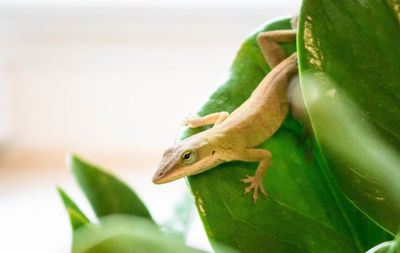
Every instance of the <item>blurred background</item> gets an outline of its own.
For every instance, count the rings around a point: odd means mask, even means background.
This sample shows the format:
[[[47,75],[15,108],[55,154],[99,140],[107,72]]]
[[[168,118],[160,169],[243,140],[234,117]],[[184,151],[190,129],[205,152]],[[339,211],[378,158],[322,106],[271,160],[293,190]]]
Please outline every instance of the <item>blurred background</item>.
[[[183,179],[166,185],[152,185],[151,178],[156,169],[163,150],[172,144],[180,130],[179,122],[188,114],[197,110],[228,72],[229,67],[243,39],[258,26],[275,17],[297,13],[301,0],[222,0],[218,1],[152,0],[45,0],[0,0],[0,252],[68,252],[71,242],[71,232],[68,217],[55,189],[56,184],[63,187],[91,217],[90,209],[75,183],[65,162],[66,153],[73,152],[114,173],[132,186],[142,198],[158,223],[167,222],[173,214],[174,204],[179,203],[188,190]],[[200,221],[193,210],[194,219],[187,241],[189,245],[206,250],[210,249]]]

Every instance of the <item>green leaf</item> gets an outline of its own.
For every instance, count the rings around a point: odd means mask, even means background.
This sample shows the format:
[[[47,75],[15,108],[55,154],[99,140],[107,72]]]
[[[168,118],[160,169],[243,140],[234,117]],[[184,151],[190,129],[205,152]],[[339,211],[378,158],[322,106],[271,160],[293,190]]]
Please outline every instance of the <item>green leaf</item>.
[[[143,203],[134,191],[128,186],[113,175],[110,174],[99,168],[88,163],[73,154],[71,157],[71,165],[73,173],[82,189],[92,206],[97,216],[100,217],[112,214],[126,214],[143,217],[152,220],[152,218],[149,212]]]
[[[301,84],[315,133],[324,154],[324,160],[336,179],[341,188],[354,204],[390,232],[395,233],[400,225],[400,197],[398,192],[394,195],[390,184],[386,181],[379,181],[362,164],[367,164],[361,160],[357,165],[331,151],[330,143],[323,141],[323,132],[329,127],[332,136],[336,133],[341,134],[344,129],[354,129],[359,125],[367,122],[373,129],[372,134],[377,134],[395,153],[400,154],[400,75],[400,0],[379,1],[373,0],[354,1],[342,0],[304,0],[302,8],[298,38],[299,44],[299,56]],[[337,94],[345,96],[349,100],[351,105],[361,111],[361,117],[351,118],[345,112],[339,124],[326,125],[322,123],[315,110],[309,108],[315,97],[303,79],[306,74],[320,72],[334,83],[335,88],[331,90],[331,99]],[[350,137],[348,141],[353,141],[352,146],[341,142],[342,154],[353,154],[363,157],[361,149],[370,148],[372,152],[381,156],[382,165],[375,168],[376,173],[387,173],[384,165],[386,153],[373,146],[356,148],[355,139]],[[400,167],[393,167],[398,172],[390,175],[400,180],[397,176],[400,171]],[[363,159],[370,159],[365,154]],[[327,96],[326,103],[330,102]]]
[[[264,185],[269,197],[260,197],[254,205],[251,196],[243,196],[244,184],[239,181],[247,174],[254,174],[257,163],[234,162],[226,163],[206,172],[188,178],[189,185],[194,196],[197,208],[209,238],[245,252],[339,252],[362,252],[381,242],[389,239],[388,234],[364,215],[350,203],[336,185],[334,179],[323,163],[318,147],[313,148],[313,140],[305,137],[303,127],[289,115],[280,129],[260,147],[267,149],[272,153],[272,163],[264,180]],[[290,29],[289,19],[283,19],[263,26],[243,43],[231,67],[229,78],[214,93],[200,110],[199,116],[219,111],[231,112],[245,101],[269,71],[268,67],[260,51],[256,41],[256,34],[261,31],[284,29]],[[281,44],[288,56],[297,49],[294,43]],[[207,128],[187,129],[183,134],[183,139]]]
[[[382,243],[374,247],[366,252],[367,253],[400,253],[400,234],[398,234],[395,239],[395,240]]]
[[[90,223],[90,221],[72,200],[61,188],[57,187],[58,192],[66,208],[70,218],[71,225],[73,230],[75,230],[88,223]]]
[[[201,253],[203,251],[192,248],[185,245],[180,241],[171,236],[160,231],[156,225],[148,219],[125,215],[111,215],[100,219],[100,224],[88,224],[75,232],[72,253],[94,252],[97,253],[113,253],[118,252],[131,253],[149,253],[153,252],[168,253]],[[229,253],[234,251],[225,251]]]

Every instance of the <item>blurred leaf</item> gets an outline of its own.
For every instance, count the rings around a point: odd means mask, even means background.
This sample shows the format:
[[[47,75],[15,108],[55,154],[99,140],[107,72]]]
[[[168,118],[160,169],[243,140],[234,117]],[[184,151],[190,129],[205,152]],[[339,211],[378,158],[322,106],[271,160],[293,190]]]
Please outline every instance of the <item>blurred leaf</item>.
[[[125,215],[111,215],[100,219],[100,225],[88,224],[74,233],[74,245],[71,253],[87,253],[91,252],[100,253],[153,253],[199,253],[203,251],[186,246],[182,242],[171,236],[160,231],[156,225],[147,219]],[[226,249],[222,252],[234,252],[234,251]]]
[[[251,196],[243,196],[245,185],[239,181],[247,175],[254,173],[257,163],[234,162],[226,163],[206,172],[188,178],[189,185],[193,193],[198,211],[210,240],[217,241],[245,252],[362,252],[383,241],[391,239],[391,237],[350,203],[337,186],[334,179],[322,162],[321,154],[316,146],[313,150],[313,140],[305,138],[303,127],[289,115],[280,129],[268,140],[260,146],[272,152],[272,163],[264,180],[264,186],[269,195],[268,199],[262,195],[254,205]],[[203,115],[219,111],[231,112],[245,101],[270,70],[262,55],[256,42],[256,34],[261,31],[284,29],[290,29],[289,19],[276,21],[260,28],[243,43],[232,65],[228,79],[214,92],[198,114]],[[282,43],[287,56],[296,50],[295,43]],[[189,129],[184,132],[182,139],[206,129],[205,127]]]
[[[396,152],[400,153],[400,45],[400,0],[379,1],[373,0],[354,1],[340,0],[335,1],[327,0],[304,0],[301,15],[298,39],[299,47],[300,76],[302,80],[307,72],[321,72],[328,77],[337,85],[337,89],[331,91],[331,95],[338,94],[345,94],[356,107],[361,109],[362,118],[347,118],[346,126],[351,127],[357,126],[362,121],[366,121],[373,126],[374,132]],[[366,169],[362,167],[354,167],[345,159],[340,159],[328,150],[330,143],[321,143],[320,132],[329,127],[333,132],[341,133],[340,124],[324,125],[319,123],[314,111],[310,110],[310,115],[315,133],[324,154],[323,162],[329,167],[341,188],[352,202],[387,230],[395,234],[400,224],[400,204],[398,196],[394,197],[385,185],[379,183],[367,173]],[[314,94],[307,91],[307,83],[302,81],[303,91],[308,108]],[[352,146],[343,144],[343,153],[359,151]],[[376,170],[380,171],[384,168],[380,165]],[[394,168],[400,171],[400,167]]]
[[[166,222],[162,224],[163,229],[169,233],[173,233],[176,237],[180,237],[184,242],[185,240],[190,228],[195,210],[194,209],[194,205],[192,197],[186,190],[182,196],[182,199],[178,202],[174,209],[172,217]]]
[[[71,157],[71,166],[74,174],[81,188],[85,194],[98,217],[100,217],[112,214],[126,214],[143,217],[152,220],[150,213],[135,192],[124,183],[114,176],[86,162],[73,154]]]
[[[57,187],[57,189],[60,195],[69,215],[71,224],[73,230],[75,230],[86,224],[90,222],[89,220],[78,207],[70,198],[61,188]]]
[[[364,119],[362,112],[356,107],[351,102],[343,92],[336,92],[339,86],[322,73],[304,73],[302,76],[302,84],[304,92],[308,98],[308,109],[313,115],[314,128],[318,130],[318,137],[319,143],[323,145],[324,151],[335,157],[335,159],[345,161],[348,167],[362,170],[357,172],[367,178],[384,188],[386,193],[396,202],[400,203],[400,162],[400,153],[398,153],[386,142],[380,137],[370,123]]]

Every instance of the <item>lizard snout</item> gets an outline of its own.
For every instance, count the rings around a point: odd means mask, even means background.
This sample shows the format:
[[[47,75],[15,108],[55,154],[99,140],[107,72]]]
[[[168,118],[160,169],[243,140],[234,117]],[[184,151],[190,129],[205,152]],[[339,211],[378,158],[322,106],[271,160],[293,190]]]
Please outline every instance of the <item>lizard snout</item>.
[[[159,184],[161,183],[161,179],[164,177],[165,173],[164,171],[157,171],[154,175],[152,179],[152,182],[155,184]]]

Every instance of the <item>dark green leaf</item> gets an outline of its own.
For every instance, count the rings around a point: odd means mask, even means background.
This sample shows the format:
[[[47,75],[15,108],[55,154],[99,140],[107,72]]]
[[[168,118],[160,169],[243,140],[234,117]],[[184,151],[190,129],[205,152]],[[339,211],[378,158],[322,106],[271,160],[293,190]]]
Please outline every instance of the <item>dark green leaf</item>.
[[[73,154],[71,157],[71,166],[74,174],[81,188],[85,194],[98,217],[100,217],[112,214],[126,214],[143,217],[152,220],[152,218],[149,212],[143,203],[134,191],[124,183],[114,176],[97,167],[86,162]]]
[[[254,205],[251,196],[243,196],[244,184],[239,181],[247,174],[254,174],[257,163],[230,162],[206,172],[187,178],[195,199],[196,205],[209,238],[246,252],[362,252],[389,238],[387,233],[370,220],[350,203],[336,185],[334,179],[324,165],[317,146],[313,151],[312,139],[305,138],[303,127],[289,115],[278,132],[260,146],[272,152],[272,164],[264,180],[264,185],[270,197],[261,197]],[[231,68],[229,77],[202,108],[198,115],[204,115],[219,111],[231,112],[246,100],[254,89],[269,71],[268,67],[256,43],[256,33],[267,30],[290,29],[289,18],[268,24],[249,37],[242,45]],[[295,51],[295,43],[286,43],[282,45],[288,55]],[[206,127],[185,131],[183,138],[206,129]]]
[[[89,220],[78,207],[71,199],[61,188],[57,187],[57,189],[60,195],[69,215],[71,224],[73,230],[75,230],[86,224],[90,222]]]
[[[341,124],[326,125],[321,123],[315,111],[309,110],[314,130],[320,144],[329,167],[341,188],[352,202],[382,226],[393,233],[397,232],[400,222],[400,197],[398,192],[396,197],[387,182],[379,182],[362,166],[356,166],[347,159],[339,159],[337,153],[333,153],[329,150],[331,143],[321,141],[321,134],[328,126],[331,130],[331,134],[343,132],[340,127],[344,125],[351,129],[365,122],[369,124],[374,128],[374,132],[398,154],[400,150],[400,25],[400,0],[379,1],[373,0],[354,1],[342,0],[304,0],[300,19],[299,48],[300,74],[301,80],[305,74],[319,72],[328,77],[336,85],[331,94],[332,98],[335,93],[346,96],[356,108],[360,109],[362,117],[351,118],[344,115]],[[306,103],[309,107],[315,97],[306,86],[306,82],[301,81]],[[352,145],[342,145],[342,153],[362,153]],[[376,172],[381,173],[385,169],[383,165],[375,168]],[[382,152],[375,147],[367,147],[375,150],[378,155]],[[392,168],[400,172],[400,167]],[[350,137],[348,141],[355,140]],[[382,162],[386,159],[382,156]]]
[[[374,247],[366,252],[367,253],[400,253],[400,235],[399,233],[395,239],[395,240],[382,243]]]

